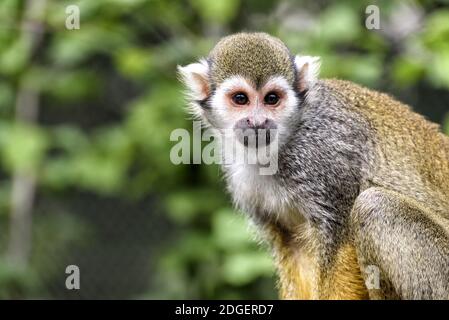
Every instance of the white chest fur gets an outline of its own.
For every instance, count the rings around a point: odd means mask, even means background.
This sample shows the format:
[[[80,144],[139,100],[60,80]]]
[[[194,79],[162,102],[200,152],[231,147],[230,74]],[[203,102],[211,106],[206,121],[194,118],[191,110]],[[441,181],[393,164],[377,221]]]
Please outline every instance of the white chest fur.
[[[302,215],[298,213],[297,206],[292,204],[287,190],[280,184],[275,175],[261,175],[259,165],[236,164],[225,167],[225,170],[229,189],[232,195],[234,203],[241,211],[253,213],[258,208],[260,212],[256,213],[268,215],[273,219],[286,226],[291,226],[302,221]]]

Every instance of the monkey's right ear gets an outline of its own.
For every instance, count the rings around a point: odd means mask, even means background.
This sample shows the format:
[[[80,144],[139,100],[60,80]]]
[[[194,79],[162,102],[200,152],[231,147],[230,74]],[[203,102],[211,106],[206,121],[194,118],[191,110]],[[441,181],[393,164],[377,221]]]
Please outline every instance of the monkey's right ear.
[[[299,92],[303,93],[307,91],[307,90],[311,88],[318,78],[320,67],[320,57],[305,56],[301,56],[297,55],[294,60],[297,72],[297,88]]]
[[[209,71],[209,67],[207,62],[205,59],[201,59],[199,62],[190,64],[186,66],[178,66],[178,71],[181,77],[181,79],[189,91],[190,97],[194,100],[201,101],[205,99],[209,96],[210,92]]]

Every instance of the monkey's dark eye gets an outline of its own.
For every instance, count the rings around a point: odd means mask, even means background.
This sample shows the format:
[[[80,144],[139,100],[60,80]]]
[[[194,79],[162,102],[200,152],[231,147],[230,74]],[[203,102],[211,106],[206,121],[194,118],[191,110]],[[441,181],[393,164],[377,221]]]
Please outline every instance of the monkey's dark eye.
[[[271,105],[275,105],[277,104],[279,100],[279,96],[275,93],[273,92],[271,92],[267,94],[264,99],[265,104]]]
[[[237,94],[233,95],[232,99],[234,103],[240,105],[244,105],[248,103],[248,97],[243,93],[235,93]]]

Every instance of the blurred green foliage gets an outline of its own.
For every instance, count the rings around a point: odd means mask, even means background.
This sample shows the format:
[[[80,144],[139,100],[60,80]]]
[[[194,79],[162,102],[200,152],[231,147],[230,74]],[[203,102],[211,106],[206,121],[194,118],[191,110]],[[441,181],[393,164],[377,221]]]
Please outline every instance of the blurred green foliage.
[[[12,178],[18,169],[36,175],[39,197],[70,193],[75,190],[136,201],[152,195],[156,197],[177,232],[170,241],[157,244],[159,251],[152,259],[157,270],[148,281],[152,284],[143,298],[275,298],[273,267],[267,251],[258,245],[243,216],[231,209],[218,168],[214,166],[185,165],[175,166],[169,160],[171,131],[176,128],[192,128],[191,122],[185,112],[181,86],[177,79],[176,65],[189,63],[205,55],[222,35],[243,30],[265,31],[278,36],[296,53],[322,56],[322,76],[348,79],[393,93],[400,94],[424,84],[435,90],[449,91],[449,9],[446,1],[377,1],[381,11],[381,32],[365,29],[365,8],[371,1],[288,1],[194,0],[186,1],[138,0],[47,0],[43,16],[34,18],[42,22],[42,42],[33,49],[32,34],[41,30],[26,31],[34,26],[22,24],[27,3],[20,0],[2,0],[0,4],[0,178],[0,226],[4,235],[0,238],[0,247],[6,252]],[[44,258],[50,241],[56,256],[62,256],[71,243],[88,242],[90,227],[86,222],[63,212],[55,216],[37,216],[33,224],[33,250],[31,262],[26,272],[14,269],[0,255],[0,298],[42,296],[42,274],[52,275],[54,262]],[[34,123],[23,122],[14,115],[20,87],[39,94],[39,119]],[[67,31],[65,7],[78,4],[81,14],[81,29]],[[156,229],[159,223],[148,208]],[[417,23],[409,16],[410,12],[419,17]],[[405,36],[401,31],[401,26],[410,30]],[[445,131],[449,133],[449,121],[446,117]],[[425,110],[432,117],[431,105]]]

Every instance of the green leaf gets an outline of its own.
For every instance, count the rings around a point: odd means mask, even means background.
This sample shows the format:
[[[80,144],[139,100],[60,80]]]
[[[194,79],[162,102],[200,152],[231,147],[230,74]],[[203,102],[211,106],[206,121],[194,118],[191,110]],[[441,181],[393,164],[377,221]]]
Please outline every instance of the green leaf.
[[[34,171],[41,164],[48,146],[48,137],[41,128],[23,124],[16,124],[9,127],[4,124],[0,124],[0,129],[3,133],[1,138],[6,140],[0,142],[3,147],[2,154],[5,165],[11,170],[17,170]],[[4,133],[6,129],[8,132]]]
[[[148,73],[153,66],[153,62],[152,51],[147,50],[140,48],[135,47],[131,48],[124,49],[118,52],[115,57],[118,68],[120,72],[126,76],[133,77],[140,77]]]
[[[100,91],[102,81],[100,77],[93,71],[79,69],[79,70],[67,72],[57,72],[52,75],[53,79],[48,79],[48,82],[44,83],[43,85],[46,91],[54,97],[67,102],[95,95]],[[42,82],[42,74],[40,78]],[[57,81],[52,80],[57,78]]]
[[[17,73],[23,69],[26,65],[28,61],[32,42],[29,35],[24,35],[17,38],[12,44],[2,52],[0,52],[0,71],[8,75],[12,75]]]
[[[449,10],[440,10],[436,11],[429,16],[426,22],[425,29],[423,35],[422,34],[424,44],[433,51],[439,51],[443,48],[448,49],[449,45],[448,40],[449,42]]]
[[[215,209],[223,204],[223,197],[214,190],[206,189],[202,188],[202,189],[173,192],[168,196],[165,202],[168,213],[173,220],[179,223],[185,223],[192,222],[194,218],[201,214],[211,214]]]
[[[429,67],[430,68],[430,72],[429,76],[432,82],[438,86],[449,88],[449,50],[444,52],[439,53],[435,53]]]
[[[361,25],[357,11],[347,4],[337,4],[326,9],[326,10],[320,17],[320,27],[317,29],[318,33],[318,38],[320,42],[337,43],[343,43],[355,40],[361,30]]]
[[[222,209],[213,214],[212,227],[212,233],[215,241],[218,247],[231,252],[240,249],[249,247],[253,245],[255,241],[249,227],[248,221],[240,214],[231,209]]]
[[[240,2],[239,0],[216,0],[212,1],[206,0],[191,0],[192,6],[196,8],[203,18],[207,21],[215,23],[219,23],[223,24],[229,21],[237,14],[237,10],[239,6]]]
[[[86,149],[89,145],[89,141],[87,136],[78,128],[74,126],[62,125],[54,128],[51,132],[54,147],[62,148],[65,152],[75,154],[81,151]]]
[[[124,168],[120,162],[116,159],[103,156],[93,153],[85,153],[75,158],[71,163],[71,170],[73,170],[74,176],[74,183],[88,189],[96,190],[101,193],[111,193],[119,189],[123,183],[124,175]]]
[[[263,276],[271,276],[274,271],[271,259],[268,255],[260,252],[248,252],[246,253],[242,253],[232,254],[226,257],[223,266],[223,278],[229,283],[233,285],[245,285],[253,281],[257,278]]]
[[[55,34],[55,38],[49,49],[49,55],[52,62],[56,65],[62,67],[67,67],[74,66],[86,60],[92,55],[96,53],[102,53],[107,54],[112,50],[120,47],[126,42],[125,38],[129,36],[126,27],[121,25],[95,24],[90,24],[84,23],[79,30],[68,30],[64,29],[60,32]]]
[[[412,85],[416,83],[420,79],[421,79],[425,72],[425,67],[422,62],[415,58],[415,59],[407,57],[400,57],[396,59],[393,65],[393,76],[395,80],[399,85],[406,86]]]

